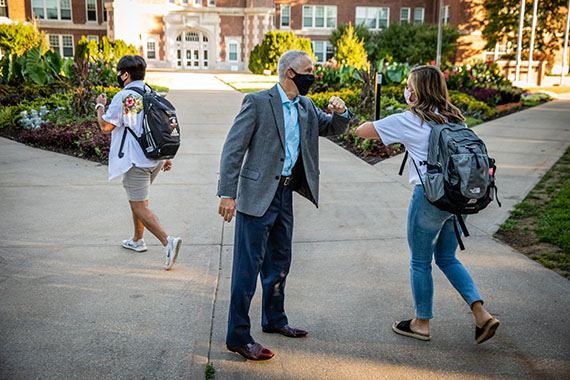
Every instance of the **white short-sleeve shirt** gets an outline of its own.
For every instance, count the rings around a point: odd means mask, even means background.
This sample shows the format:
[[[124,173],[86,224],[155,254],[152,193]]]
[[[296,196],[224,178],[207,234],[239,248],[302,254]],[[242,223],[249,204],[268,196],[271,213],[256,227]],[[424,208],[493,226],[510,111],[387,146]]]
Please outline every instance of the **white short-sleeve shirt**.
[[[375,121],[373,124],[381,139],[385,145],[396,143],[400,143],[404,145],[409,155],[408,163],[409,169],[409,184],[421,184],[418,174],[411,159],[414,160],[419,169],[422,180],[425,178],[426,170],[426,165],[420,165],[420,162],[427,161],[429,138],[431,128],[427,122],[422,123],[420,118],[410,111],[391,115],[383,119]]]
[[[144,88],[144,82],[140,80],[130,83],[122,90],[115,95],[112,100],[106,113],[102,116],[103,120],[116,126],[111,133],[111,143],[109,155],[109,181],[121,175],[129,170],[132,166],[143,167],[155,167],[160,161],[147,159],[140,146],[131,133],[127,131],[125,143],[122,150],[125,155],[120,159],[118,155],[122,138],[127,126],[133,130],[138,137],[142,134],[143,114],[143,101],[141,95],[129,89],[130,87]]]

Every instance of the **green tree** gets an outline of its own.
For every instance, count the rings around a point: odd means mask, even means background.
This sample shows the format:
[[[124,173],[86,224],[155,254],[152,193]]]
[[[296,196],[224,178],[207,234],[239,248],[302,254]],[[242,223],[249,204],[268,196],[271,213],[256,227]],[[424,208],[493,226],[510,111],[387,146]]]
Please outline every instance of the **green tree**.
[[[373,41],[373,34],[365,24],[358,24],[353,26],[354,30],[358,38],[363,41],[368,56],[374,56],[375,50],[375,45]],[[340,24],[335,30],[334,29],[329,37],[330,44],[331,43],[336,51],[339,39],[345,34],[350,24]]]
[[[299,50],[307,52],[313,58],[313,53],[310,40],[296,37],[292,32],[275,31],[271,31],[265,34],[263,41],[254,48],[250,54],[248,69],[254,73],[261,74],[265,70],[270,70],[272,74],[276,74],[278,61],[282,54],[290,50]]]
[[[39,47],[43,53],[48,50],[48,45],[45,33],[38,30],[34,24],[26,22],[17,22],[19,23],[5,24],[0,24],[0,50],[5,54],[12,54],[21,55],[25,52],[37,47]]]
[[[364,47],[364,41],[358,37],[352,25],[350,24],[345,30],[345,31],[337,41],[335,58],[340,64],[352,66],[358,69],[364,68],[368,66],[367,52]]]
[[[412,25],[407,23],[402,24],[392,23],[390,26],[376,35],[374,41],[377,47],[377,52],[374,60],[379,60],[387,56],[392,57],[394,61],[412,65],[417,64],[426,64],[436,60],[437,50],[438,25],[432,24],[416,24]],[[459,33],[456,27],[445,25],[442,31],[442,56],[444,59],[453,54]]]
[[[493,49],[497,43],[510,42],[515,50],[517,45],[520,10],[520,0],[485,0],[483,4],[487,15],[482,23],[483,29],[483,36],[487,43],[484,49]],[[537,22],[535,32],[535,44],[534,48],[540,59],[552,59],[555,53],[561,47],[561,39],[555,35],[564,31],[567,9],[566,10],[567,0],[542,0],[538,3],[537,14]],[[533,0],[526,0],[525,6],[524,27],[522,50],[529,50],[533,8]]]

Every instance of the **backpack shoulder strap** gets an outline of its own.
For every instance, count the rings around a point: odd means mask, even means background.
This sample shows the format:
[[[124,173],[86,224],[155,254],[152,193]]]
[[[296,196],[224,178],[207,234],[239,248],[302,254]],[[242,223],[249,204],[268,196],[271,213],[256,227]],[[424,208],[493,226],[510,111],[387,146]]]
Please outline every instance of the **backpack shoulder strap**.
[[[142,89],[135,87],[131,87],[126,90],[131,90],[141,95],[141,96],[145,94],[146,90],[145,92],[144,89]]]
[[[125,126],[124,134],[123,134],[120,145],[118,156],[119,158],[123,158],[124,156],[123,149],[127,134],[127,131],[130,132],[137,141],[138,143],[139,138],[130,127]]]
[[[403,158],[401,164],[398,175],[402,176],[405,165],[408,158],[408,151],[406,150]]]

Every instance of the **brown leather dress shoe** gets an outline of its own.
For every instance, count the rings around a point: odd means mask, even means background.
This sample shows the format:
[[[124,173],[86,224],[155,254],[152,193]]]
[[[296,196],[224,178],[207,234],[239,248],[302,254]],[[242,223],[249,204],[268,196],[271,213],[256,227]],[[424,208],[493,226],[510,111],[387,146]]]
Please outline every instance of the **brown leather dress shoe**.
[[[287,324],[283,326],[283,327],[275,329],[267,328],[263,328],[262,331],[266,333],[278,333],[285,336],[294,338],[305,337],[308,333],[307,331],[293,327]]]
[[[239,354],[245,358],[249,360],[266,360],[271,359],[274,355],[274,353],[268,349],[264,348],[261,344],[253,342],[243,346],[234,346],[228,345],[227,347],[229,351],[235,352]]]

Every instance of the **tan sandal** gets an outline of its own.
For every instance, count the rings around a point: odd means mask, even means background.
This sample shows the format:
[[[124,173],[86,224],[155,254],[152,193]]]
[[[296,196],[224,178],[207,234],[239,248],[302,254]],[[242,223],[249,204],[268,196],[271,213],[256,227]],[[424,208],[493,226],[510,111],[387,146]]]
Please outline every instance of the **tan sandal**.
[[[417,339],[424,341],[428,341],[431,340],[431,335],[426,335],[414,332],[411,329],[411,320],[405,320],[407,321],[395,322],[392,326],[393,331],[401,335]]]

